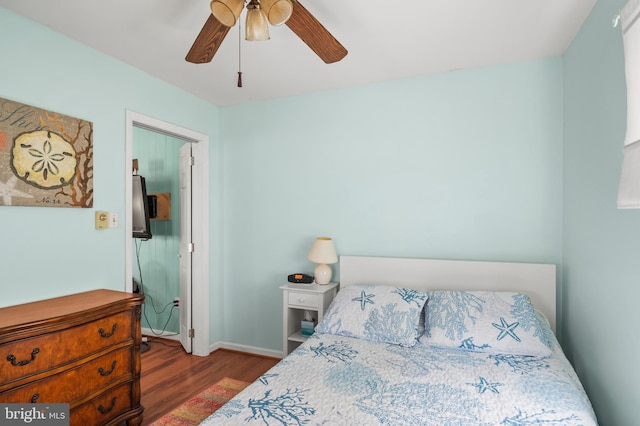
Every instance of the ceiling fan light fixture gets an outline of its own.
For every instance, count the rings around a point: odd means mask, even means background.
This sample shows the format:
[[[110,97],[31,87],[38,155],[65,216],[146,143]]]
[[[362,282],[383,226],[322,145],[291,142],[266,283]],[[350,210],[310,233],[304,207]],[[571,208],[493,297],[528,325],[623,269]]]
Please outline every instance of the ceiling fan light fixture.
[[[270,24],[276,26],[284,24],[291,16],[293,9],[293,5],[291,0],[261,0],[260,3],[265,14]]]
[[[210,8],[212,13],[217,20],[224,25],[228,27],[234,26],[240,16],[244,6],[244,0],[212,0],[210,3]]]
[[[258,41],[270,39],[267,19],[258,0],[251,0],[247,6],[247,12],[245,30],[245,39],[249,41]]]

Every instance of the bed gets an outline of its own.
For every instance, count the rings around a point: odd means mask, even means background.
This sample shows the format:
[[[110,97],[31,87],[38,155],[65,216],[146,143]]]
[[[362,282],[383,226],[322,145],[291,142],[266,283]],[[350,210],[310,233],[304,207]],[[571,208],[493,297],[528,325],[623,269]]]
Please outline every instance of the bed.
[[[586,393],[555,338],[556,265],[515,263],[342,256],[340,260],[340,290],[313,335],[303,344],[202,423],[206,425],[476,425],[598,425]]]

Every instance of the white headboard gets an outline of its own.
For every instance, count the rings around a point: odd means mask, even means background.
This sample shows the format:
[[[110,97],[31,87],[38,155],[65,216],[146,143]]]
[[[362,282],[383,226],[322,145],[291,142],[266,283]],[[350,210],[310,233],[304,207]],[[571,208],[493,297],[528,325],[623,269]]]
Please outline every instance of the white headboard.
[[[477,290],[514,291],[527,294],[535,307],[547,317],[554,333],[556,329],[556,266],[552,264],[544,264],[468,261],[356,256],[340,256],[340,287],[356,284],[380,284],[400,286],[416,289],[437,290]]]

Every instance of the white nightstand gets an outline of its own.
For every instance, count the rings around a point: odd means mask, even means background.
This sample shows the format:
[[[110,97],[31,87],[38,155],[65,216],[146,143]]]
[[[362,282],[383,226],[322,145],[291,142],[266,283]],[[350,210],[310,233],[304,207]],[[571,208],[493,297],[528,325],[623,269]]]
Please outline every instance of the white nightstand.
[[[310,311],[312,317],[319,323],[330,303],[335,296],[338,290],[339,283],[330,283],[326,285],[320,285],[315,284],[288,284],[280,287],[283,291],[283,352],[285,356],[287,355],[307,339],[301,333],[301,322],[304,318],[305,311]]]

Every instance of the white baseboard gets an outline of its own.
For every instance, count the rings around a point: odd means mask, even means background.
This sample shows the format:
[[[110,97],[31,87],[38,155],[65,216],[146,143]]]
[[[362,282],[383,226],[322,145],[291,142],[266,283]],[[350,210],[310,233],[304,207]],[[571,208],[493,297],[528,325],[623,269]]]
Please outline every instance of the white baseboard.
[[[270,357],[275,358],[283,358],[283,354],[282,351],[279,351],[256,347],[246,345],[242,345],[228,342],[216,342],[210,346],[210,353],[218,349],[227,349],[257,355]]]
[[[283,358],[283,352],[279,351],[245,345],[243,345],[227,342],[222,342],[218,341],[209,346],[209,353],[210,353],[218,349],[226,349],[257,355],[275,358]],[[142,336],[148,338],[159,337],[180,342],[180,334],[173,332],[154,333],[151,329],[146,328],[142,328]],[[207,354],[201,356],[207,356]]]
[[[148,328],[142,328],[141,330],[144,337],[152,338],[155,337],[160,337],[164,339],[179,341],[180,339],[179,333],[172,332],[168,332],[164,331],[165,332],[159,333],[155,332]]]

